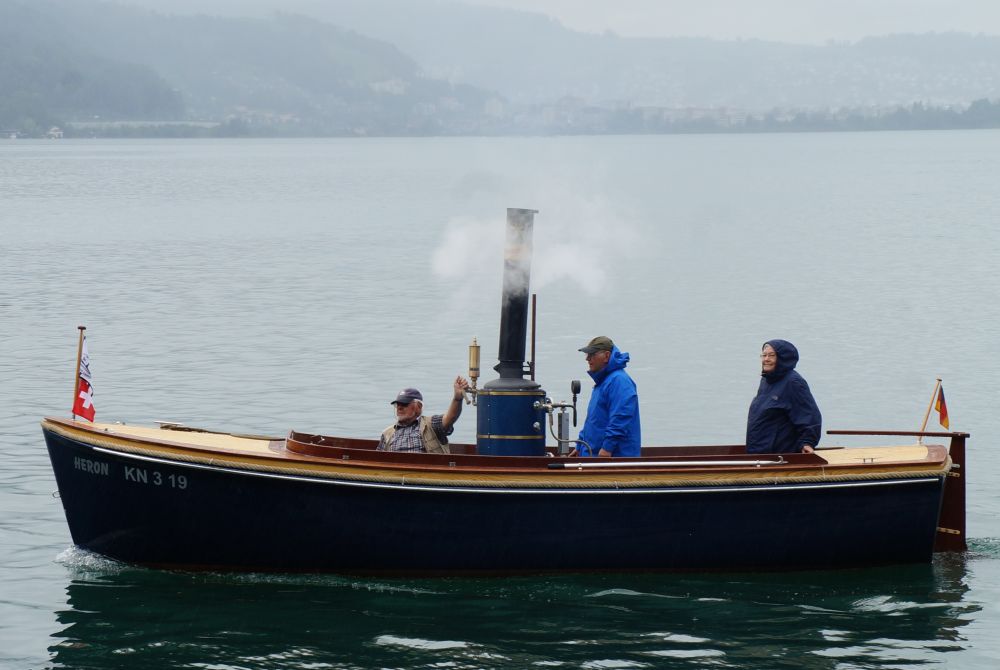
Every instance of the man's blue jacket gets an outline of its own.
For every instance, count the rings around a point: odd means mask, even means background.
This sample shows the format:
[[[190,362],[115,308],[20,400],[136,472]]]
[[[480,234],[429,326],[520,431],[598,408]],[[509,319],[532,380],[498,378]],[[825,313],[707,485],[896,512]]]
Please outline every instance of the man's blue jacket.
[[[799,359],[798,350],[790,343],[783,340],[773,340],[766,342],[778,353],[775,370],[763,375],[757,393],[750,406],[747,425],[746,448],[748,453],[799,453],[804,445],[817,446],[820,439],[822,420],[820,411],[804,378],[794,369]]]
[[[578,451],[581,456],[597,456],[602,448],[610,452],[613,457],[640,457],[641,441],[640,420],[636,385],[624,369],[629,360],[629,354],[622,352],[614,345],[608,364],[601,370],[595,373],[588,372],[595,384],[588,406],[587,417],[579,438],[588,444],[578,444]]]

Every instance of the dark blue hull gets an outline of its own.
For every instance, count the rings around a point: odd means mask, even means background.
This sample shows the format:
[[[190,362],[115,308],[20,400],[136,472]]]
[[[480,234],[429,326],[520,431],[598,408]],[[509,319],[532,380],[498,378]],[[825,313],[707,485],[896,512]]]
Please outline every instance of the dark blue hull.
[[[202,569],[376,573],[489,573],[563,571],[631,571],[789,569],[857,566],[930,561],[944,485],[940,477],[824,483],[641,489],[519,489],[432,487],[340,481],[306,476],[279,475],[135,456],[86,444],[45,430],[45,438],[74,544],[122,561],[154,566]]]

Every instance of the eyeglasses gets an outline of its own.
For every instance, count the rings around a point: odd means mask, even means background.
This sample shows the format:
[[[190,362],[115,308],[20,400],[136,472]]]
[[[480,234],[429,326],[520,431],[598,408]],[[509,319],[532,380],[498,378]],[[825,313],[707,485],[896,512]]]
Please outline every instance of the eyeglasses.
[[[590,360],[594,357],[602,353],[605,353],[605,351],[601,350],[590,353],[586,353],[586,360]],[[609,353],[610,355],[610,352],[606,352]]]
[[[774,353],[764,353],[760,355],[761,360],[762,359],[776,359],[778,354]]]

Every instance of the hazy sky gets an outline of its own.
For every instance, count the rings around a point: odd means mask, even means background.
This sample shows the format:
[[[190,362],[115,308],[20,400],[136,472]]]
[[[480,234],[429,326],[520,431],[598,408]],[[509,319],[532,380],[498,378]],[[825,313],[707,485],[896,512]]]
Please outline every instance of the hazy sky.
[[[470,4],[493,5],[550,14],[568,27],[591,32],[602,32],[609,29],[623,36],[702,36],[726,39],[753,38],[787,42],[822,43],[830,40],[853,41],[865,36],[895,33],[917,33],[955,31],[1000,35],[1000,0],[461,0]]]

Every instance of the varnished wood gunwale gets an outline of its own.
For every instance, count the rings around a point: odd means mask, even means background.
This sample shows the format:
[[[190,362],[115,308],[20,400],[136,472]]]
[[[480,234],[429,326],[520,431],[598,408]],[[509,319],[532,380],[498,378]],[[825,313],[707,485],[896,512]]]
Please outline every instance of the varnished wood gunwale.
[[[114,424],[90,424],[59,419],[46,419],[42,426],[78,440],[125,452],[237,468],[335,478],[368,479],[444,486],[471,485],[524,487],[528,486],[639,487],[731,485],[808,482],[884,478],[926,478],[944,475],[947,453],[942,446],[921,446],[924,458],[875,462],[833,462],[816,454],[785,454],[786,464],[762,467],[703,464],[707,461],[733,459],[732,446],[684,448],[658,448],[654,457],[624,460],[639,462],[670,458],[671,462],[698,461],[699,465],[604,468],[598,470],[573,468],[571,464],[593,459],[479,456],[466,454],[412,454],[374,451],[374,441],[334,438],[335,445],[305,443],[302,438],[318,437],[294,432],[284,441],[221,434],[183,433],[184,442],[173,438],[171,431]],[[566,469],[549,470],[549,463],[566,462]],[[893,455],[893,448],[874,448],[885,457]],[[837,450],[826,450],[828,456]]]

